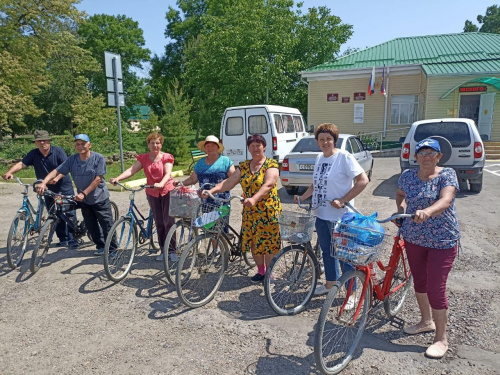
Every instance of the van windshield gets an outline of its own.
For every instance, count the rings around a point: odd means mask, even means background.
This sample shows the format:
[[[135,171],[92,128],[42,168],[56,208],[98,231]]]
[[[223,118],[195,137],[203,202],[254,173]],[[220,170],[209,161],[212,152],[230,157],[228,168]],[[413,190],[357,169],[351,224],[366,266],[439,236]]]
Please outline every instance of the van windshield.
[[[424,139],[433,136],[441,136],[449,140],[453,148],[454,147],[468,147],[471,143],[471,139],[469,129],[467,123],[461,122],[435,122],[420,124],[416,127],[414,139],[417,143]]]

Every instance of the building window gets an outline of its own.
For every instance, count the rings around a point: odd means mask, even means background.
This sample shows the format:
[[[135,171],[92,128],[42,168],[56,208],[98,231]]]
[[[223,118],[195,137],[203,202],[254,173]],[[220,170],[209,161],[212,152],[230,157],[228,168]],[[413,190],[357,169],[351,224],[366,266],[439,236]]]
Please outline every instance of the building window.
[[[417,120],[418,114],[418,95],[392,95],[391,98],[391,125],[408,125],[412,123]]]

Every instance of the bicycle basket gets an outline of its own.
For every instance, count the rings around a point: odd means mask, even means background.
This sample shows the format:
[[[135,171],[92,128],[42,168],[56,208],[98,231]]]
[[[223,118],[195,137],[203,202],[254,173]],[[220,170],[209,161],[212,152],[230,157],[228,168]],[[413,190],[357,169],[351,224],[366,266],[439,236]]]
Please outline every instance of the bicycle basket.
[[[314,232],[315,216],[305,213],[290,211],[283,211],[278,216],[278,220],[280,228],[280,232],[282,240],[298,243],[305,243],[311,241]]]
[[[200,214],[194,221],[194,226],[199,228],[203,227],[206,229],[216,230],[220,230],[227,224],[229,216],[230,210],[230,206],[226,204],[224,205],[203,202],[202,207]]]
[[[199,208],[201,204],[201,199],[198,195],[196,189],[189,187],[180,186],[182,187],[175,189],[170,193],[169,214],[172,217],[189,218],[193,219],[197,217]]]
[[[364,227],[346,224],[341,222],[336,224],[333,232],[331,246],[331,255],[341,261],[355,265],[365,265],[379,260],[382,252],[384,248],[390,248],[392,244],[389,237],[385,233]],[[366,244],[366,237],[377,238],[373,245]]]

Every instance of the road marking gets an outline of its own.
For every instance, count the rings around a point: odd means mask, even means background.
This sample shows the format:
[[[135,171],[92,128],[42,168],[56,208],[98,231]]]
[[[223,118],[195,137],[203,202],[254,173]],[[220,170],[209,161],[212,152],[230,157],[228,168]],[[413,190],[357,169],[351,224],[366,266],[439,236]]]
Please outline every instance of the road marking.
[[[484,170],[490,173],[495,175],[500,176],[500,164],[492,164],[484,167]],[[487,169],[492,167],[498,167],[498,169],[496,168],[494,168],[494,170]]]

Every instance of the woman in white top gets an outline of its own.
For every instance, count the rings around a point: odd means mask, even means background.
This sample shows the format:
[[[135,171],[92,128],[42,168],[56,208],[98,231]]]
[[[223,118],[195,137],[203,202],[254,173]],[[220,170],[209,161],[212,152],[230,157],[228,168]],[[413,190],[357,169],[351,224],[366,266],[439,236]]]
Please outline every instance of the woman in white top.
[[[352,155],[346,151],[336,148],[339,132],[336,125],[329,123],[323,123],[315,129],[315,138],[323,154],[318,155],[315,165],[313,177],[313,183],[300,198],[301,202],[313,195],[313,205],[325,199],[332,202],[325,202],[315,210],[317,235],[323,255],[325,270],[326,285],[318,285],[315,292],[316,295],[325,294],[330,290],[336,280],[340,278],[339,262],[331,256],[330,252],[333,224],[346,212],[345,201],[354,204],[352,200],[364,190],[369,180],[362,168]],[[341,262],[342,273],[348,271],[352,266]],[[299,196],[294,196],[295,203]]]

